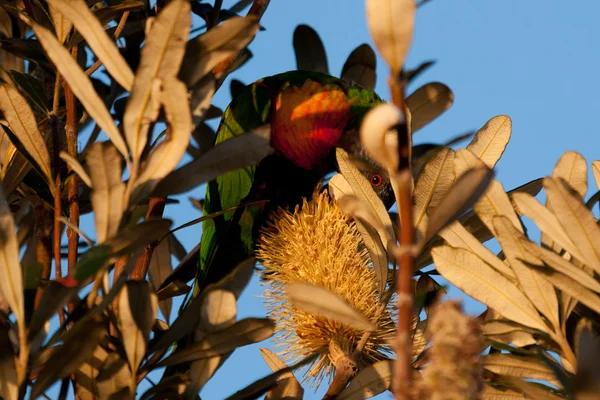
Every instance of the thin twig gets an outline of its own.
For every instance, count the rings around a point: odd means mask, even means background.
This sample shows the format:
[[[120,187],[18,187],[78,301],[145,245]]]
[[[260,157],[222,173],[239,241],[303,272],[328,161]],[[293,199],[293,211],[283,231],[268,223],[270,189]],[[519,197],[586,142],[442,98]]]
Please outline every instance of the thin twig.
[[[221,0],[215,0],[215,1],[212,12],[207,21],[207,29],[210,29],[218,25],[219,21],[219,18],[222,6],[223,1]]]
[[[396,286],[398,306],[398,321],[396,337],[396,357],[392,390],[396,399],[408,399],[412,386],[412,378],[410,358],[410,332],[413,309],[413,294],[412,277],[414,269],[414,257],[412,252],[408,251],[401,254],[398,261],[399,269],[396,278]],[[397,173],[398,191],[396,199],[399,210],[398,218],[400,247],[411,248],[414,244],[413,208],[410,162],[411,143],[410,132],[406,121],[397,126],[398,140],[399,164]],[[393,73],[389,81],[393,104],[406,113],[404,99],[404,89],[402,84],[398,79],[398,74]]]
[[[52,229],[51,211],[47,205],[40,199],[38,204],[34,207],[35,244],[36,248],[36,260],[41,266],[41,280],[48,280],[50,276],[52,259],[52,251],[51,253],[52,243],[50,237]],[[43,286],[38,286],[34,304],[34,309],[38,309],[43,292]]]
[[[55,178],[53,191],[54,203],[53,234],[53,248],[55,267],[55,279],[59,281],[62,277],[61,260],[61,221],[60,223],[62,201],[61,198],[61,160],[59,156],[60,148],[59,125],[60,121],[57,116],[52,116],[50,121],[51,125],[53,148],[54,176]],[[61,324],[64,322],[64,312],[62,308],[59,312],[59,317]]]
[[[117,41],[124,28],[126,24],[127,19],[130,13],[130,11],[125,11],[122,15],[118,25],[114,32],[113,37],[114,40]],[[102,64],[101,60],[99,58],[94,64],[85,71],[85,74],[89,76],[95,72]]]
[[[159,244],[158,240],[147,245],[142,254],[137,260],[134,268],[130,276],[131,280],[145,280],[147,274],[154,249]],[[162,217],[166,203],[166,198],[150,198],[149,207],[146,216],[146,220]]]

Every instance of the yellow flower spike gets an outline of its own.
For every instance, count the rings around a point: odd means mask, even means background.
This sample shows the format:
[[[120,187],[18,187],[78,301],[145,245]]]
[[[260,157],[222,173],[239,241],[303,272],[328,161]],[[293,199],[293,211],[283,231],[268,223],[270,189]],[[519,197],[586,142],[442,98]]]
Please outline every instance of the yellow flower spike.
[[[315,193],[309,203],[305,198],[301,208],[297,207],[293,212],[281,209],[271,217],[270,221],[263,229],[259,238],[257,256],[264,263],[265,297],[269,316],[276,321],[278,334],[275,339],[280,354],[288,363],[316,352],[321,355],[307,372],[305,379],[317,387],[325,376],[332,378],[336,361],[340,359],[339,349],[350,357],[364,332],[322,316],[293,308],[286,295],[285,289],[288,284],[302,282],[321,286],[343,297],[349,304],[376,324],[377,328],[371,335],[358,361],[359,367],[389,358],[391,351],[388,343],[394,334],[393,305],[389,303],[387,311],[376,317],[380,303],[377,291],[377,281],[366,249],[353,221],[331,200],[326,192]]]

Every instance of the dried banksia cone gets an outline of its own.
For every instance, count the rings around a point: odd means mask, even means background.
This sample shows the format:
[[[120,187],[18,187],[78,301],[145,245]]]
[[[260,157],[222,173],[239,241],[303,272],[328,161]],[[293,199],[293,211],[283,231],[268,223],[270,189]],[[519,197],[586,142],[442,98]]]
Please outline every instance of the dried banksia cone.
[[[357,361],[359,367],[389,358],[390,350],[388,343],[395,333],[395,325],[391,317],[393,308],[391,304],[381,313],[376,277],[370,263],[370,259],[354,222],[331,200],[326,192],[319,194],[315,192],[311,201],[304,200],[302,206],[291,212],[281,209],[275,213],[261,232],[257,255],[264,267],[263,275],[266,279],[265,297],[269,316],[275,320],[278,333],[275,338],[280,355],[287,361],[292,362],[313,353],[319,354],[318,360],[308,369],[305,379],[318,386],[325,375],[331,378],[342,359],[351,359],[364,332],[320,315],[311,313],[292,307],[286,292],[287,285],[301,282],[321,286],[341,296],[350,305],[365,315],[376,326]]]
[[[423,379],[417,385],[417,399],[425,398],[433,400],[458,399],[478,399],[483,389],[481,354],[484,346],[479,324],[475,319],[464,314],[459,303],[454,301],[447,301],[437,306],[428,325],[428,335],[431,341],[431,346],[429,350],[429,364],[424,368]]]

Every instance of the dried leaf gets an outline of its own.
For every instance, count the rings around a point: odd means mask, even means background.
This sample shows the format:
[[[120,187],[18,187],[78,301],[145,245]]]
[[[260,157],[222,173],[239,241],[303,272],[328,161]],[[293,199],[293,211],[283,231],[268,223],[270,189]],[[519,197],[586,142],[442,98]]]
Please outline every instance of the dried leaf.
[[[378,49],[392,70],[392,74],[399,73],[403,65],[411,43],[412,39],[416,7],[415,0],[367,0],[366,5],[367,19],[371,35]]]
[[[513,270],[498,258],[473,235],[468,231],[464,227],[460,222],[456,221],[439,233],[440,236],[451,246],[455,248],[461,248],[469,251],[481,259],[505,276],[512,280],[516,280],[516,276],[513,271]]]
[[[313,71],[329,74],[326,53],[322,42],[316,31],[307,25],[301,24],[296,27],[293,37],[293,45],[296,58],[297,70],[304,71]]]
[[[134,75],[126,61],[121,55],[116,45],[106,33],[100,22],[90,10],[84,0],[49,0],[48,2],[51,8],[55,8],[70,21],[84,38],[93,52],[113,78],[127,91],[131,91],[134,79]],[[63,44],[64,38],[59,35],[59,41]]]
[[[44,138],[38,129],[37,123],[34,115],[25,98],[13,87],[7,84],[0,84],[0,108],[4,115],[18,143],[13,143],[18,147],[22,147],[26,154],[33,159],[52,187],[53,184],[52,174],[50,166],[50,158],[46,143]]]
[[[94,216],[98,243],[102,243],[116,235],[120,225],[125,206],[124,202],[125,186],[121,179],[122,172],[121,163],[122,159],[114,146],[109,142],[98,142],[93,144],[88,153],[87,158],[87,166],[90,176],[92,190],[91,191],[90,198],[94,212]]]
[[[523,230],[520,221],[507,194],[500,183],[493,179],[488,188],[477,203],[473,207],[476,213],[489,230],[493,232],[493,227],[492,220],[494,216],[506,216],[521,233]],[[486,165],[470,151],[465,149],[461,149],[456,152],[455,165],[456,176],[460,176],[465,170]]]
[[[98,344],[102,341],[106,334],[104,322],[98,319],[94,319],[88,321],[81,321],[63,335],[63,344],[52,353],[45,364],[53,367],[42,369],[32,386],[31,397],[36,398],[56,381],[73,373],[92,355]],[[85,326],[81,323],[85,322]]]
[[[12,70],[8,72],[13,81],[23,93],[27,95],[32,102],[36,105],[44,112],[48,113],[50,112],[49,101],[45,93],[42,85],[40,81],[31,75]]]
[[[132,381],[132,375],[127,363],[117,352],[110,352],[103,364],[100,372],[96,378],[96,384],[98,392],[98,397],[101,399],[122,399],[124,400],[130,398],[129,387]]]
[[[522,243],[526,238],[510,221],[507,217],[502,216],[493,218],[493,224],[495,233],[509,262],[511,267],[517,276],[521,289],[531,301],[536,308],[550,321],[556,330],[560,330],[558,310],[559,310],[558,299],[552,285],[537,271],[527,266],[524,262],[535,264],[539,264],[540,260],[530,253],[526,251]]]
[[[189,345],[174,353],[158,364],[156,368],[172,365],[224,355],[232,352],[237,348],[265,340],[273,335],[275,330],[275,325],[272,320],[264,318],[248,318],[237,322],[226,328],[208,335],[199,342]]]
[[[392,377],[392,361],[388,360],[384,360],[375,363],[363,369],[351,380],[349,384],[336,398],[340,400],[358,400],[371,398],[390,389]]]
[[[568,276],[576,281],[580,284],[595,292],[600,293],[600,283],[594,279],[586,272],[582,269],[556,253],[540,246],[526,239],[522,239],[522,243],[525,248],[550,267],[563,274]]]
[[[347,153],[342,148],[336,148],[336,157],[340,171],[344,176],[352,188],[356,196],[360,201],[376,218],[377,222],[374,226],[378,231],[381,236],[384,247],[387,247],[389,241],[395,242],[396,238],[392,222],[385,206],[373,189],[370,183],[351,162]],[[384,227],[383,231],[378,227]]]
[[[154,248],[148,271],[150,281],[156,290],[160,287],[163,281],[168,277],[172,270],[170,245],[168,240],[162,240],[157,247]],[[160,293],[156,293],[159,297],[159,307],[166,320],[169,321],[172,304],[171,298],[167,298],[161,299]]]
[[[137,70],[131,95],[128,101],[123,119],[124,132],[131,151],[135,172],[139,166],[140,157],[146,145],[149,126],[157,117],[158,111],[153,105],[160,101],[153,92],[158,82],[164,83],[166,79],[177,75],[183,58],[185,49],[184,45],[189,33],[190,25],[190,3],[183,0],[173,0],[163,8],[154,22],[146,38],[146,42],[142,50],[140,64]]]
[[[60,43],[64,44],[65,41],[73,26],[73,24],[60,13],[59,9],[50,2],[48,5],[48,9],[52,19],[56,35]]]
[[[600,393],[600,370],[598,367],[598,361],[600,358],[600,346],[598,341],[598,337],[589,326],[584,326],[579,330],[577,354],[577,373],[574,379],[573,385],[573,389],[576,399],[581,400],[597,398]]]
[[[37,38],[44,48],[48,56],[69,85],[75,95],[81,102],[90,116],[104,131],[122,155],[128,158],[128,151],[123,139],[103,101],[97,94],[90,80],[81,69],[68,50],[61,45],[56,39],[51,32],[41,26],[34,23],[32,26]]]
[[[341,78],[351,83],[354,82],[368,90],[374,90],[376,82],[376,56],[374,51],[368,44],[364,43],[353,50],[346,61],[342,69]]]
[[[199,322],[204,305],[205,296],[196,296],[183,310],[179,317],[176,319],[167,332],[163,333],[157,340],[153,340],[149,346],[149,350],[153,352],[171,345],[196,328]],[[232,272],[216,284],[209,286],[213,290],[205,289],[205,293],[210,293],[216,289],[221,289],[233,293],[237,299],[248,283],[254,272],[255,258],[249,258],[240,263]]]
[[[598,227],[596,219],[590,211],[583,203],[577,192],[570,188],[568,184],[563,180],[559,180],[551,178],[544,178],[543,184],[547,194],[548,200],[560,223],[577,248],[585,259],[587,265],[597,272],[600,272],[600,227]]]
[[[493,387],[486,383],[482,396],[482,400],[517,400],[526,399],[525,395],[518,391],[503,387],[499,387],[498,385],[494,385]]]
[[[542,205],[532,196],[526,193],[515,193],[512,198],[520,210],[528,217],[535,222],[538,227],[543,233],[547,234],[563,248],[575,257],[581,261],[585,261],[583,257],[577,248],[559,222],[556,216],[547,208]]]
[[[409,109],[411,114],[411,131],[413,134],[420,129],[434,120],[452,106],[454,100],[454,96],[451,90],[444,84],[437,82],[432,82],[421,87],[406,98],[406,105]]]
[[[227,172],[255,164],[274,151],[270,144],[270,129],[267,125],[255,130],[230,139],[220,143],[210,150],[202,157],[189,163],[167,175],[158,185],[154,191],[153,196],[165,197],[171,195],[183,193],[190,190]]]
[[[265,398],[265,400],[285,399],[290,400],[303,400],[304,390],[292,372],[282,374],[276,387],[269,392]],[[261,348],[260,350],[263,358],[269,367],[273,372],[277,372],[288,367],[286,363],[281,360],[277,355],[267,348]]]
[[[597,187],[600,191],[600,161],[597,160],[592,162],[592,170]]]
[[[14,219],[4,195],[1,184],[0,187],[0,286],[0,291],[14,314],[15,314],[18,326],[20,330],[26,329],[25,324],[23,286],[21,265],[19,261],[19,248],[17,240]]]
[[[114,237],[97,246],[93,247],[82,255],[75,269],[74,279],[80,284],[95,276],[97,272],[108,265],[111,261],[113,262],[120,256],[130,251],[134,250],[161,238],[168,233],[172,222],[165,219],[159,219],[157,220],[147,220],[133,226],[123,229]]]
[[[427,221],[427,213],[439,206],[455,181],[454,168],[454,152],[450,149],[443,149],[436,154],[425,166],[415,186],[414,195],[413,219],[416,230],[424,234]]]
[[[118,325],[121,335],[122,342],[134,377],[145,354],[149,334],[156,319],[158,304],[158,300],[148,281],[128,281],[120,293],[118,299]]]
[[[536,356],[520,356],[509,354],[497,354],[489,354],[483,357],[483,367],[487,370],[500,375],[531,379],[537,379],[546,381],[557,386],[558,382],[552,370],[546,365]]]
[[[511,344],[517,347],[522,347],[531,345],[537,343],[537,342],[529,328],[526,327],[507,320],[491,320],[489,321],[485,321],[482,326],[482,332],[484,335],[492,340],[507,344]]]
[[[550,283],[558,289],[572,297],[597,313],[600,313],[600,296],[597,294],[591,291],[573,279],[554,270],[549,268],[539,268],[539,271],[544,274]]]
[[[587,191],[588,184],[587,183],[587,164],[585,158],[580,154],[574,151],[568,151],[561,156],[554,169],[552,175],[554,179],[562,178],[579,194],[582,199],[585,198]]]
[[[145,164],[144,168],[136,182],[136,188],[131,198],[134,203],[143,198],[151,192],[160,180],[173,171],[184,155],[190,141],[192,126],[191,116],[186,97],[186,88],[184,84],[175,78],[167,78],[163,83],[163,89],[161,98],[169,127],[167,138],[153,150]]]
[[[399,162],[397,148],[397,136],[387,134],[391,129],[399,124],[407,122],[404,113],[392,104],[384,103],[372,108],[365,116],[361,124],[360,131],[361,142],[364,147],[371,158],[391,172],[395,172],[398,168]]]
[[[470,296],[494,309],[505,317],[514,321],[533,328],[543,330],[548,329],[531,303],[516,285],[490,267],[476,256],[463,249],[457,249],[447,246],[432,248],[433,260],[438,271],[449,281]]]
[[[44,327],[47,321],[53,316],[73,298],[76,294],[76,290],[66,286],[56,281],[50,281],[44,289],[38,308],[34,312],[28,325],[28,340],[32,341]]]
[[[17,376],[16,365],[17,361],[10,342],[9,333],[9,325],[7,324],[0,327],[0,348],[3,350],[0,356],[0,398],[8,400],[15,400],[19,398],[19,386],[17,380]]]
[[[60,151],[60,158],[68,164],[69,166],[79,177],[89,188],[92,188],[92,182],[90,177],[85,170],[78,160],[64,151]]]
[[[179,77],[188,87],[192,87],[198,82],[219,63],[237,53],[252,41],[259,27],[257,18],[251,17],[234,17],[229,19],[220,25],[193,39],[188,42],[185,51],[185,55],[179,75]]]
[[[276,385],[279,377],[284,375],[307,364],[313,363],[318,356],[317,352],[311,355],[291,366],[273,373],[261,379],[254,382],[243,389],[240,390],[233,395],[228,397],[226,400],[241,400],[258,398],[260,396]]]
[[[294,283],[287,286],[287,292],[294,307],[297,307],[311,313],[316,313],[348,325],[354,328],[367,331],[371,331],[375,330],[375,326],[363,315],[358,311],[353,308],[340,296],[324,288],[306,283]]]
[[[429,215],[429,220],[426,232],[422,241],[423,244],[427,243],[436,234],[459,217],[462,213],[476,203],[487,189],[493,180],[494,172],[486,167],[470,169],[459,177],[436,208]]]
[[[475,136],[466,148],[485,163],[489,168],[493,168],[502,155],[511,136],[512,121],[507,115],[501,115],[492,118],[480,129],[477,132]]]
[[[517,378],[507,377],[503,377],[502,380],[506,382],[511,386],[515,387],[524,394],[526,399],[545,400],[560,400],[565,399],[561,396],[556,395],[551,392],[551,388],[547,387],[545,388],[541,385],[536,384],[525,381]]]

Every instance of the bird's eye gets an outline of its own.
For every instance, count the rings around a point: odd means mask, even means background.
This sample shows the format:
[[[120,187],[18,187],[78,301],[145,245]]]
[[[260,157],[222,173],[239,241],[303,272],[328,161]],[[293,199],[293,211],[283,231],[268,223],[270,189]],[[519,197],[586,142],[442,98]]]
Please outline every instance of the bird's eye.
[[[372,186],[377,187],[381,185],[383,181],[380,175],[373,175],[370,177],[370,181],[372,185]]]

